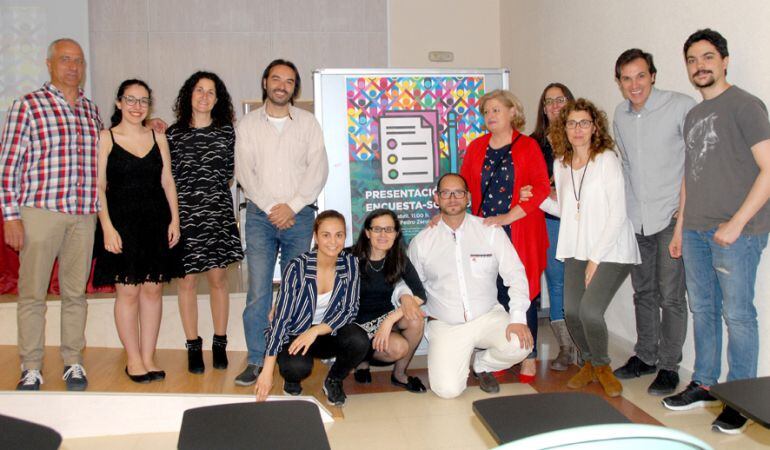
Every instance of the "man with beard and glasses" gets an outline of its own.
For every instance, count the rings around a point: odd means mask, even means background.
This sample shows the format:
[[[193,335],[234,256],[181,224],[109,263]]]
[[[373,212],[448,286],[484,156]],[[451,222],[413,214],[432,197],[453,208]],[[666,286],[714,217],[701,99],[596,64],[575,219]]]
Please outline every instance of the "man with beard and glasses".
[[[247,199],[247,207],[245,229],[249,284],[243,320],[248,353],[246,368],[234,379],[237,385],[245,386],[254,384],[263,363],[266,346],[264,330],[268,327],[268,313],[272,304],[272,284],[275,263],[280,250],[282,270],[294,258],[310,249],[317,198],[327,179],[328,163],[321,127],[312,114],[294,106],[294,100],[300,96],[301,80],[297,68],[292,62],[277,58],[267,66],[262,75],[262,94],[263,106],[245,116],[236,129],[235,162],[235,175]]]
[[[480,389],[488,393],[499,393],[499,385],[492,372],[510,368],[527,357],[534,345],[533,337],[526,323],[526,313],[530,306],[529,287],[524,267],[509,238],[500,227],[484,225],[482,218],[470,215],[466,211],[470,197],[466,181],[460,174],[448,173],[439,178],[434,199],[440,210],[440,219],[436,225],[422,230],[410,243],[408,254],[426,290],[428,322],[426,332],[429,343],[428,358],[428,373],[431,390],[441,398],[455,398],[465,391],[471,360],[474,374],[479,380]],[[498,273],[507,289],[510,300],[508,313],[497,300],[497,281]]]
[[[684,54],[689,77],[704,99],[687,114],[684,126],[686,151],[684,183],[681,196],[680,214],[671,248],[673,253],[683,254],[690,307],[693,316],[696,360],[692,380],[685,390],[663,400],[664,407],[674,410],[686,410],[718,403],[708,390],[720,378],[723,316],[728,330],[728,381],[756,378],[759,346],[757,316],[753,300],[757,268],[770,231],[770,207],[766,204],[770,194],[770,125],[767,108],[760,99],[726,81],[729,58],[726,39],[716,31],[705,29],[693,33],[684,44]],[[726,405],[711,427],[715,430],[731,434],[743,432],[747,419]]]

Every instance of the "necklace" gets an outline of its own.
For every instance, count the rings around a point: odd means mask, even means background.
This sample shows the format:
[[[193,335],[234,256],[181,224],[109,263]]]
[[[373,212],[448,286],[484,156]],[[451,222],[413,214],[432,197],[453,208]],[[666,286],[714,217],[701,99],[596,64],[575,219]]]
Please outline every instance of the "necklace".
[[[378,272],[382,271],[384,267],[385,263],[385,259],[382,259],[379,268],[374,265],[371,260],[367,260],[367,264],[373,271]]]
[[[575,186],[574,171],[572,168],[572,162],[570,162],[571,178],[572,182],[573,194],[577,203],[577,211],[575,215],[575,220],[579,222],[580,210],[580,201],[581,197],[584,178],[587,170],[588,164],[590,163],[590,159],[584,166],[582,174],[580,180],[580,185],[577,190]]]

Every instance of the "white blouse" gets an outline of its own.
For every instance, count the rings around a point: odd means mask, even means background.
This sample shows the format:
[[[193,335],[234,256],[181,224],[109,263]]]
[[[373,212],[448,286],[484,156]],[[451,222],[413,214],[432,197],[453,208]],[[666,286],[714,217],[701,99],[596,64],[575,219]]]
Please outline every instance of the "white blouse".
[[[641,259],[632,223],[627,216],[625,198],[625,184],[620,159],[614,151],[608,150],[596,155],[584,168],[573,171],[569,165],[564,166],[560,160],[554,161],[554,177],[556,188],[557,202],[547,198],[540,207],[545,211],[561,218],[556,257],[560,260],[571,258],[599,263],[604,262],[639,264]],[[580,199],[578,213],[578,201],[576,197]]]

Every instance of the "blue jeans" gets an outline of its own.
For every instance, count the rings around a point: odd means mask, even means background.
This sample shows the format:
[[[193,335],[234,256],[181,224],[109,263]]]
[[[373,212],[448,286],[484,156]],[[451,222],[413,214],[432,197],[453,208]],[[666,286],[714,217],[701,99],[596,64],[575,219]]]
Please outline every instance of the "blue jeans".
[[[547,250],[547,265],[545,271],[546,278],[549,297],[549,315],[550,321],[563,320],[564,316],[563,288],[564,286],[564,263],[555,258],[560,226],[560,220],[546,217],[546,225],[549,242],[549,246]]]
[[[721,247],[712,240],[716,229],[705,231],[683,230],[683,254],[690,310],[693,316],[696,357],[693,380],[708,386],[716,384],[720,376],[722,340],[722,317],[728,327],[728,381],[756,377],[759,345],[757,315],[753,300],[757,269],[761,254],[767,243],[768,235],[742,235],[729,247]]]
[[[272,304],[274,268],[280,248],[281,256],[280,264],[282,273],[288,261],[309,250],[312,241],[314,210],[306,205],[295,217],[295,225],[286,230],[279,230],[270,222],[265,212],[249,201],[247,205],[245,230],[246,234],[246,252],[248,271],[248,288],[246,304],[243,314],[244,332],[248,351],[247,363],[262,366],[266,347],[265,331],[268,327],[267,315]]]

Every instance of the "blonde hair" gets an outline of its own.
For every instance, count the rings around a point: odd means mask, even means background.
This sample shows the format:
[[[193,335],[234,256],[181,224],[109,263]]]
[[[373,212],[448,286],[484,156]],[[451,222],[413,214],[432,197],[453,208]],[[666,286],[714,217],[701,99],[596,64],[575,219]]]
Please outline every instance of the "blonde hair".
[[[515,112],[511,120],[511,127],[521,132],[524,128],[526,123],[523,106],[520,100],[512,93],[510,91],[497,89],[486,94],[480,99],[480,111],[483,117],[485,110],[485,106],[488,101],[493,100],[497,100],[507,107],[509,108],[513,107]]]

